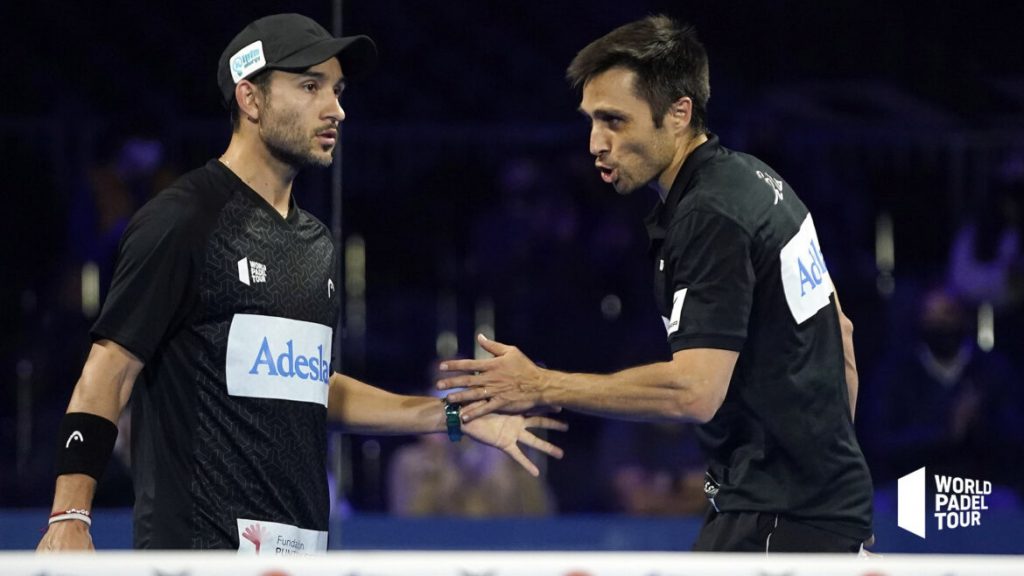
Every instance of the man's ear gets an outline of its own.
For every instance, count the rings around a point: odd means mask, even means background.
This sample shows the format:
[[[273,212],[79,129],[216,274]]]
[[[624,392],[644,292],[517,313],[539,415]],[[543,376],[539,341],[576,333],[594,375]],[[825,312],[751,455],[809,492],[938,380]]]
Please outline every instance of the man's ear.
[[[666,120],[675,131],[680,132],[684,131],[689,128],[692,118],[693,100],[689,97],[685,96],[678,99],[670,105],[668,112],[666,114]]]
[[[257,86],[248,80],[243,79],[236,84],[235,89],[235,97],[241,117],[253,121],[258,121],[260,112],[263,102],[262,95]]]

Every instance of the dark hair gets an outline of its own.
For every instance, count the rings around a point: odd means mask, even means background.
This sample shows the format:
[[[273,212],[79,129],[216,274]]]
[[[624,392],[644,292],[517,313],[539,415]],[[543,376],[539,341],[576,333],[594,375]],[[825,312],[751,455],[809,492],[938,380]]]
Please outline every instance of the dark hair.
[[[707,53],[697,37],[695,28],[690,25],[681,25],[665,15],[654,15],[622,26],[589,44],[577,54],[567,69],[567,78],[573,87],[579,89],[592,78],[614,67],[624,67],[635,72],[636,80],[634,88],[638,96],[649,104],[655,126],[660,127],[662,119],[674,102],[682,97],[689,97],[693,102],[691,125],[697,134],[707,132],[707,103],[710,96],[709,71]]]
[[[269,93],[270,88],[271,70],[262,70],[247,79],[251,82],[262,92],[265,94]],[[231,125],[233,131],[237,131],[240,125],[241,113],[237,103],[237,100],[233,92],[231,99],[228,103]]]

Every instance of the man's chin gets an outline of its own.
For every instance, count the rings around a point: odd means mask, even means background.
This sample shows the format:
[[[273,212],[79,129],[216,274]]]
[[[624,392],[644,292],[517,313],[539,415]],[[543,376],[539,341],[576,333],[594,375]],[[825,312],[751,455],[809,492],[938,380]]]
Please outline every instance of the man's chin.
[[[625,196],[630,194],[635,191],[639,187],[630,184],[621,180],[617,180],[611,184],[617,193],[617,194]]]
[[[329,167],[333,162],[333,157],[332,150],[329,149],[320,153],[313,154],[310,159],[309,165],[319,167]]]

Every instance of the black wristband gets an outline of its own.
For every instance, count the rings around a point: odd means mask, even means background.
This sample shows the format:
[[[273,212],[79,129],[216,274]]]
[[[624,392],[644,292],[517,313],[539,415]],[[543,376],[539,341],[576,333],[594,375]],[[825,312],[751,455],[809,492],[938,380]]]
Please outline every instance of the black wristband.
[[[114,446],[118,432],[116,425],[105,418],[89,413],[75,412],[65,414],[59,429],[56,464],[56,475],[79,473],[88,475],[98,480],[105,470]]]

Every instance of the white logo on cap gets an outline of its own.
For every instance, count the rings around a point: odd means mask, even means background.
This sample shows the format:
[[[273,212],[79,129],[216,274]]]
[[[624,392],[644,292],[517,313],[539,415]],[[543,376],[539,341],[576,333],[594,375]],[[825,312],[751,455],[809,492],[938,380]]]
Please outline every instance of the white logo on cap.
[[[233,80],[236,83],[262,68],[266,66],[267,62],[264,56],[262,41],[256,41],[244,47],[233,55],[229,61],[229,66]]]

